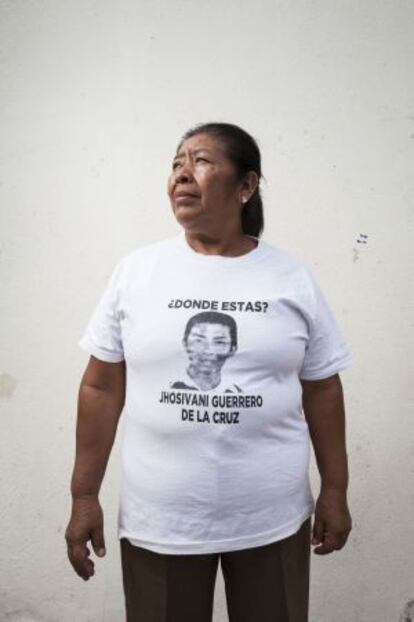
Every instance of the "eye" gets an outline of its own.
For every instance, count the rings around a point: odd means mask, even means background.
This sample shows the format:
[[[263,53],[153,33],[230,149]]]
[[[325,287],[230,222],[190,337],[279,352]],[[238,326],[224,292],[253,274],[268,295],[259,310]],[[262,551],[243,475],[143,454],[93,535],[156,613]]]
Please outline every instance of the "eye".
[[[173,162],[172,166],[172,170],[176,170],[175,169],[179,164],[179,162],[177,161],[175,162]]]
[[[201,157],[197,157],[196,160],[196,162],[200,161],[207,162],[209,161],[205,158]]]

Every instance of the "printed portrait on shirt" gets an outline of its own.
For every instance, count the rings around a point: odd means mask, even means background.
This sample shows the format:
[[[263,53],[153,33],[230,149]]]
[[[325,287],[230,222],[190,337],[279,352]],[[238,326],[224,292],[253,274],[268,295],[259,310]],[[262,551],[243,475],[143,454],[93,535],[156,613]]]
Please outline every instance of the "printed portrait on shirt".
[[[185,370],[184,378],[171,383],[171,388],[189,390],[204,390],[217,389],[226,392],[242,392],[241,388],[235,384],[222,386],[222,375],[221,371],[227,360],[237,352],[237,324],[231,315],[213,311],[199,312],[190,318],[186,325],[182,343],[188,358],[188,363]]]

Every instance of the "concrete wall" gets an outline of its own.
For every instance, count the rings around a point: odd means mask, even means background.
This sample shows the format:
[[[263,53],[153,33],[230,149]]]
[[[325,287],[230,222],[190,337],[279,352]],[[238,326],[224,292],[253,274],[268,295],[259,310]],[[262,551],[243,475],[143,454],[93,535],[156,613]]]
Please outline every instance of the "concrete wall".
[[[108,555],[97,563],[96,577],[84,584],[67,563],[64,533],[70,510],[69,481],[73,463],[77,389],[87,358],[76,343],[116,261],[132,248],[179,232],[164,191],[172,155],[181,133],[198,121],[221,120],[239,123],[258,139],[263,155],[266,229],[264,239],[298,254],[313,267],[354,352],[354,366],[342,375],[346,395],[351,483],[349,497],[355,527],[345,550],[322,558],[312,556],[311,622],[388,622],[413,620],[413,495],[413,287],[414,4],[408,0],[298,0],[202,2],[195,0],[14,0],[0,3],[1,175],[1,408],[1,493],[0,620],[18,622],[117,622],[124,618],[116,520],[119,478],[119,446],[115,445],[102,490]],[[221,574],[216,589],[215,622],[227,620]],[[312,476],[316,493],[318,481],[313,463]]]

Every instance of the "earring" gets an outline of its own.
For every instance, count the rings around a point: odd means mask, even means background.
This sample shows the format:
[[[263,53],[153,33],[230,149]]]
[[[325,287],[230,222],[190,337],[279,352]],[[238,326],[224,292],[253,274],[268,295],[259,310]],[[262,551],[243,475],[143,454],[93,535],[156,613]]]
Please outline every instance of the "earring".
[[[246,203],[247,202],[247,198],[246,197],[242,197],[242,203]]]

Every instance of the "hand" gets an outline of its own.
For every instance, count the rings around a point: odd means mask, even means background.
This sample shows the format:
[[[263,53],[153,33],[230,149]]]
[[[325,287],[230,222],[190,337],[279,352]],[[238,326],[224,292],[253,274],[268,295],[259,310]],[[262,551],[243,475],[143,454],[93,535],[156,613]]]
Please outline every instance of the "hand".
[[[333,551],[342,549],[345,544],[352,527],[352,521],[347,504],[346,495],[344,491],[332,488],[322,488],[316,503],[315,514],[312,537],[312,545],[318,545],[313,552],[317,554],[327,554]]]
[[[86,581],[94,574],[94,562],[89,559],[90,551],[86,544],[90,538],[95,555],[102,557],[106,554],[103,529],[103,513],[98,499],[95,495],[90,497],[74,498],[72,508],[72,514],[65,533],[68,557],[76,573]]]

